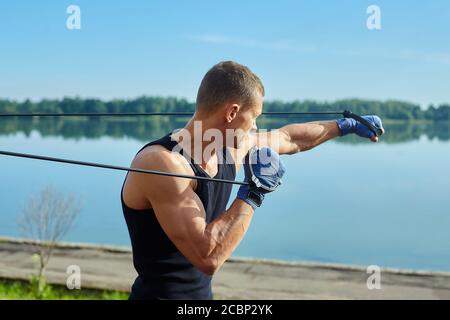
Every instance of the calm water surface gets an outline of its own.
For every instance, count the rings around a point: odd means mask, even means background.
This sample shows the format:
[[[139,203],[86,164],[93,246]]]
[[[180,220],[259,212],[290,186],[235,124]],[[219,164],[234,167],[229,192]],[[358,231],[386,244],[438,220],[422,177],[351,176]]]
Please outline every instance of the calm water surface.
[[[329,142],[310,151],[284,157],[288,172],[280,189],[267,197],[262,207],[257,210],[248,233],[235,252],[236,256],[329,262],[366,265],[373,264],[390,267],[442,270],[450,271],[450,145],[448,137],[448,125],[444,125],[442,131],[418,131],[409,125],[393,126],[381,143],[373,144],[352,138]],[[126,173],[0,156],[0,235],[21,236],[16,222],[18,213],[32,194],[50,184],[66,192],[83,196],[84,204],[75,226],[64,240],[68,241],[126,245],[130,243],[120,204],[120,189]],[[61,125],[56,124],[48,125],[16,122],[4,124],[0,139],[0,149],[128,166],[136,151],[148,140],[152,140],[178,126],[181,121],[137,126],[132,123],[115,123],[111,126],[97,123]]]

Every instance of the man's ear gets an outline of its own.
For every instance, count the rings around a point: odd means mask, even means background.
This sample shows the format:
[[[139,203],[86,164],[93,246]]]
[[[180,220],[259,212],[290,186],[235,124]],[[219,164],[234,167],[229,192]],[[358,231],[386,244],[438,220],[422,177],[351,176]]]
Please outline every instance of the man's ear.
[[[231,123],[237,116],[238,112],[239,112],[240,108],[239,104],[233,103],[232,104],[228,104],[226,108],[226,114],[225,112],[226,121],[227,123]]]

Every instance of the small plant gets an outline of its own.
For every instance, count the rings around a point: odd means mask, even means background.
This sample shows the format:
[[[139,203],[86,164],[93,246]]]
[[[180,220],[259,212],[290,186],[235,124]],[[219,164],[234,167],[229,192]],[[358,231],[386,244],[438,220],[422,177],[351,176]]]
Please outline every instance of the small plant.
[[[47,279],[45,275],[41,274],[43,275],[32,274],[29,282],[30,288],[30,292],[32,296],[36,299],[40,300],[43,299],[47,299],[52,296],[52,289],[51,285],[47,283]]]
[[[48,264],[54,249],[59,241],[64,237],[73,225],[75,219],[81,209],[80,200],[75,200],[73,196],[64,194],[51,186],[47,186],[40,192],[36,195],[33,195],[19,216],[18,223],[21,230],[25,237],[35,240],[32,245],[35,252],[32,257],[37,273],[32,275],[30,281],[31,291],[36,299],[42,299],[51,294],[51,286],[48,285],[45,273]]]

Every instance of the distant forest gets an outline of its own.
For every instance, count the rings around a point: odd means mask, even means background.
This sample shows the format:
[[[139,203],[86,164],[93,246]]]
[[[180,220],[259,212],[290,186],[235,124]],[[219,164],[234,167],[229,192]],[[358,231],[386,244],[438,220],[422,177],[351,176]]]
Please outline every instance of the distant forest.
[[[127,112],[134,113],[157,112],[192,112],[195,108],[195,104],[183,99],[171,97],[141,97],[131,100],[116,99],[109,101],[104,101],[97,99],[67,98],[60,100],[44,99],[38,102],[27,100],[20,102],[8,100],[0,100],[0,113],[30,113],[34,112],[63,113],[118,113]],[[384,101],[353,99],[349,99],[332,102],[300,101],[287,102],[271,101],[264,103],[264,111],[281,112],[341,111],[348,110],[358,114],[377,114],[384,120],[417,120],[440,121],[450,121],[450,104],[444,104],[437,106],[430,105],[426,110],[421,109],[419,105],[412,103],[392,100]]]

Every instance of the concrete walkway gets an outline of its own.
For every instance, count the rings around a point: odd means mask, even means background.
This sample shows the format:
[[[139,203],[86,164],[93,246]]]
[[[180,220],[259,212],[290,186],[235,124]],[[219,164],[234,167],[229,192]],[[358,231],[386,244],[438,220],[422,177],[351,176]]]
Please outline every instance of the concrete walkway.
[[[228,261],[214,277],[213,291],[217,299],[450,299],[450,273],[420,272],[401,270],[393,270],[381,269],[381,290],[367,290],[366,282],[369,275],[364,268],[350,266],[253,260],[233,258]],[[136,275],[133,267],[130,249],[117,247],[69,244],[63,244],[56,249],[49,265],[47,273],[50,283],[66,284],[67,275],[66,270],[69,265],[78,265],[81,269],[83,287],[111,289],[128,291]],[[0,278],[28,279],[33,270],[33,264],[31,258],[33,251],[29,241],[6,238],[0,238]]]

